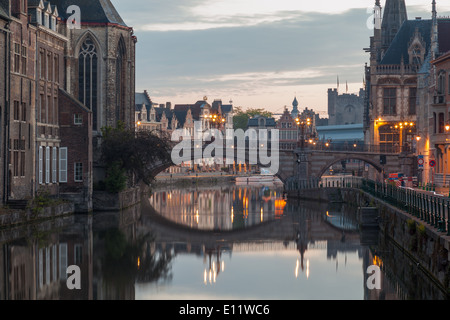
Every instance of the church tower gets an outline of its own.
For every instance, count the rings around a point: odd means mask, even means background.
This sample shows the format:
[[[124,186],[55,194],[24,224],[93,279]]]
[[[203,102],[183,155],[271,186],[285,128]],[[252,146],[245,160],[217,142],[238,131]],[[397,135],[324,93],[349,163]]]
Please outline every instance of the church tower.
[[[384,54],[389,47],[401,26],[408,19],[406,7],[405,0],[386,0],[381,28],[382,54]]]

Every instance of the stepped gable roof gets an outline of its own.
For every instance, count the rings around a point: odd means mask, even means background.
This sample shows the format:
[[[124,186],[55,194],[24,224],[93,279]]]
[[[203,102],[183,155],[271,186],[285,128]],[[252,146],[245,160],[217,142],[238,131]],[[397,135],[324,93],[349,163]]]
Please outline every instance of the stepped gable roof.
[[[381,62],[382,65],[390,64],[395,65],[401,64],[402,57],[405,64],[409,64],[409,53],[408,55],[409,44],[415,33],[417,29],[418,30],[426,44],[426,52],[425,56],[427,55],[430,48],[431,40],[431,32],[432,20],[426,20],[418,19],[414,20],[409,20],[405,21],[392,42],[383,58]]]
[[[178,122],[180,128],[183,128],[186,120],[187,114],[187,110],[174,110],[173,113],[175,116]]]
[[[56,5],[60,14],[61,18],[65,20],[72,15],[67,13],[67,8],[72,5],[76,5],[80,7],[81,13],[81,23],[102,24],[109,24],[107,23],[115,24],[126,27],[128,27],[120,16],[119,14],[110,0],[49,0],[52,4]]]
[[[151,101],[145,92],[143,93],[135,93],[135,104],[138,105],[144,105],[142,104],[151,105],[152,103]]]
[[[168,109],[168,108],[157,107],[153,108],[155,109],[156,115],[156,119],[158,122],[161,121],[162,115],[165,114],[167,119],[168,119],[170,125],[170,121],[172,120],[173,114],[173,110]]]

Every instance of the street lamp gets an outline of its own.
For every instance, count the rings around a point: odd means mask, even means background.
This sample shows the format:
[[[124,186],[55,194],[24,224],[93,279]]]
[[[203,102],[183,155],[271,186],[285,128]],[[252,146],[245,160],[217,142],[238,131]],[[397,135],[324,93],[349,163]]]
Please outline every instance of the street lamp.
[[[303,119],[299,117],[298,116],[295,120],[297,125],[301,130],[300,141],[300,145],[301,149],[304,149],[305,145],[305,140],[306,142],[307,138],[305,134],[305,129],[310,127],[311,125],[311,119],[309,118]],[[309,143],[311,144],[314,142],[311,140],[309,140]]]

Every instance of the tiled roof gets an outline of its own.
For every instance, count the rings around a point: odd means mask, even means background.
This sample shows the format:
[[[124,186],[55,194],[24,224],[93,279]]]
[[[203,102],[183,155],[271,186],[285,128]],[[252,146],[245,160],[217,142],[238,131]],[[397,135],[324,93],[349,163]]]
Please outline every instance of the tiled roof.
[[[418,19],[412,20],[405,21],[392,42],[381,62],[381,64],[400,64],[403,56],[404,64],[410,64],[408,51],[409,44],[417,29],[421,35],[426,44],[426,52],[425,57],[428,55],[431,44],[431,34],[432,20],[427,20]],[[439,52],[444,53],[450,51],[450,19],[446,18],[438,18]]]
[[[72,5],[76,5],[80,7],[81,13],[81,23],[96,23],[103,24],[110,23],[119,25],[123,26],[127,26],[120,16],[119,14],[110,0],[49,0],[52,4],[57,5],[59,14],[63,19],[67,19],[72,14],[67,14],[67,8]]]
[[[405,21],[395,37],[386,53],[381,62],[381,64],[400,64],[403,57],[403,59],[405,64],[409,64],[409,56],[408,52],[409,44],[415,33],[417,29],[421,35],[426,44],[426,55],[430,47],[431,39],[431,20],[408,20]]]

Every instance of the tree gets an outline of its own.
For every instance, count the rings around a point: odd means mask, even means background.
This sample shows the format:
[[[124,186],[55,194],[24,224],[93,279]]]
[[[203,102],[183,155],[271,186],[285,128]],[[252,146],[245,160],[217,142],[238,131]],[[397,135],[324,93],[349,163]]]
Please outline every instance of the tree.
[[[124,189],[127,185],[123,183],[123,176],[134,177],[136,183],[143,182],[148,185],[154,180],[154,175],[152,169],[155,164],[170,161],[171,157],[171,148],[169,138],[162,133],[157,133],[153,131],[141,130],[136,132],[132,129],[126,129],[123,123],[119,122],[116,128],[110,127],[101,128],[103,136],[101,148],[102,154],[101,159],[105,166],[107,175],[105,181],[107,190],[111,192],[118,192]]]
[[[235,112],[235,116],[233,117],[233,121],[234,129],[241,129],[246,130],[248,124],[248,120],[258,115],[260,115],[268,118],[273,117],[273,114],[270,112],[261,108],[253,108],[247,109],[245,112],[241,107],[237,107]]]

